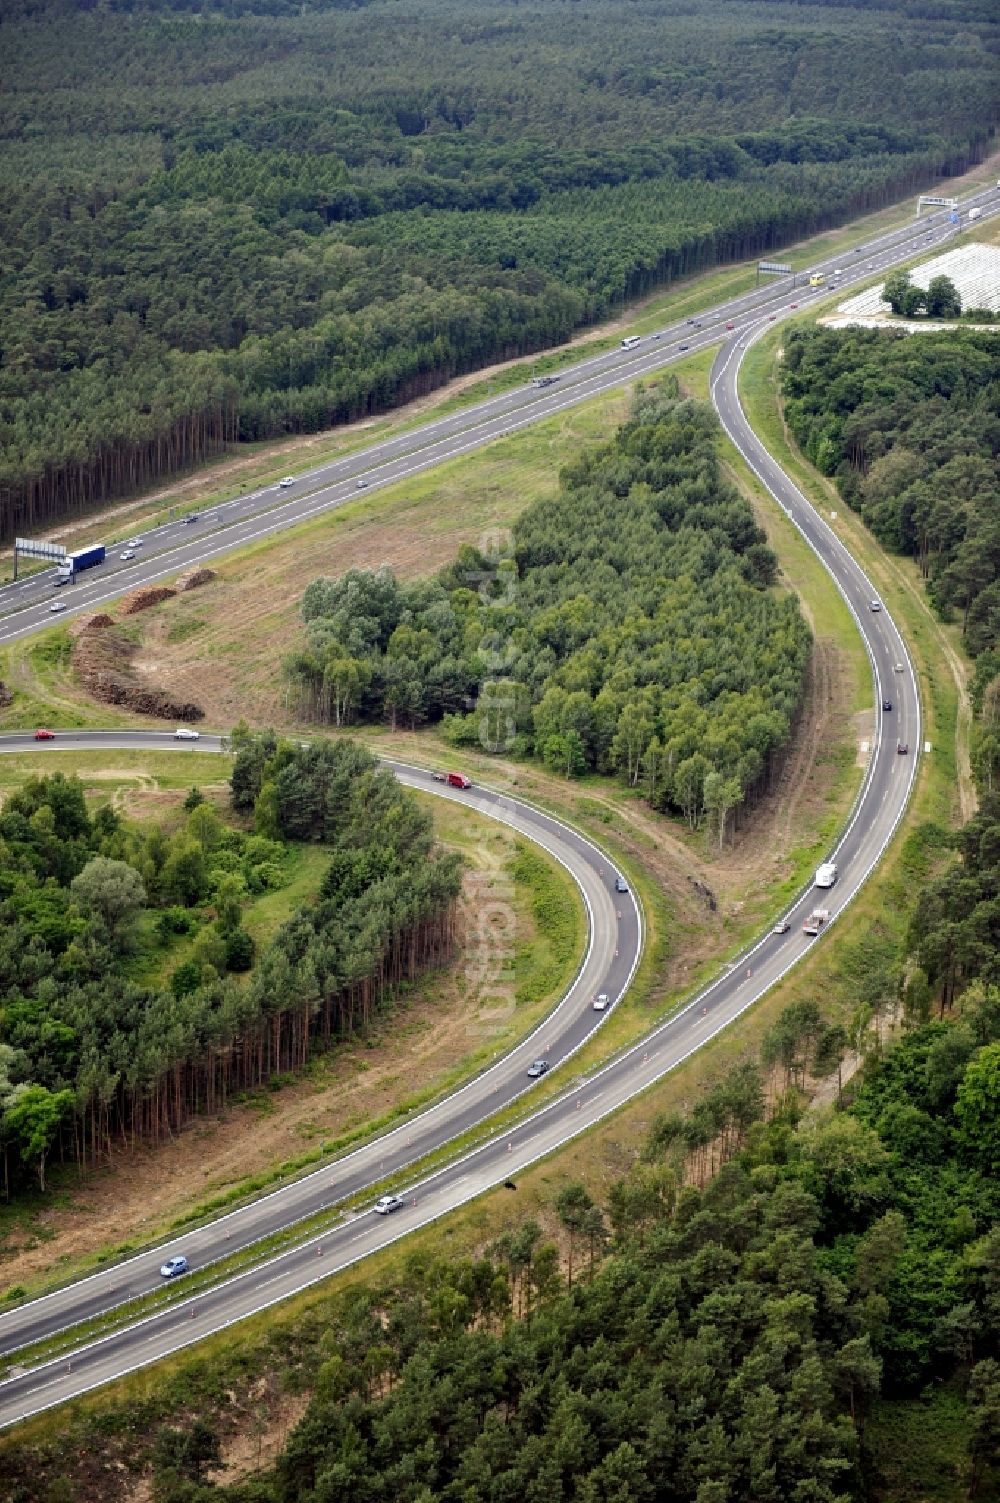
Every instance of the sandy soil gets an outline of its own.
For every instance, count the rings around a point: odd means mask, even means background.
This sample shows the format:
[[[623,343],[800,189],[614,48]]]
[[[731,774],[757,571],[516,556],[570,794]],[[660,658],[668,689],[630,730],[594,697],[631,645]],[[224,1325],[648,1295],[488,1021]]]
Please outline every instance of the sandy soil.
[[[227,1412],[226,1418],[231,1427],[221,1438],[222,1467],[208,1474],[208,1481],[222,1487],[248,1479],[272,1466],[283,1450],[289,1435],[307,1410],[312,1395],[289,1395],[277,1391],[266,1375],[252,1385],[241,1401],[234,1392],[229,1395],[233,1409]],[[152,1503],[154,1496],[152,1476],[146,1475],[130,1485],[123,1480],[121,1503]]]

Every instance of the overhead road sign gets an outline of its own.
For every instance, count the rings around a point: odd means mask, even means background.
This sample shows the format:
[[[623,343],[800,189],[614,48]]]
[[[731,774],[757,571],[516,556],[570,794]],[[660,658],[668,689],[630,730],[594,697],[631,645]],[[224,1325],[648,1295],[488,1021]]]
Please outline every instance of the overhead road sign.
[[[51,561],[60,561],[66,557],[66,548],[62,545],[41,540],[35,540],[23,538],[15,538],[13,579],[18,580],[18,560],[23,557],[39,558]]]
[[[66,550],[65,546],[45,541],[15,538],[15,548],[22,556],[40,558],[51,560],[59,560],[66,556]]]
[[[933,195],[919,195],[917,205],[917,217],[919,217],[924,207],[944,207],[953,210],[957,210],[958,202],[955,198]]]

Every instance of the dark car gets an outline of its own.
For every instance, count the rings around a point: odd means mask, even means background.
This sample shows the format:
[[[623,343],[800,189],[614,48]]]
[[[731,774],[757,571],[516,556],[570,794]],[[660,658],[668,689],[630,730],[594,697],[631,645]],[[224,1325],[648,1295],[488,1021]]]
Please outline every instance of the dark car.
[[[528,1077],[533,1079],[541,1077],[547,1072],[549,1067],[547,1061],[543,1059],[536,1059],[531,1065],[527,1072]]]
[[[617,875],[615,881],[615,890],[619,893],[628,893],[629,889],[627,881],[621,875]]]
[[[689,350],[689,345],[686,343],[681,343],[679,346],[679,350],[683,352]]]
[[[885,698],[882,703],[883,712],[891,712],[893,707],[891,699]]]
[[[175,1255],[166,1260],[160,1268],[161,1277],[168,1278],[178,1276],[187,1272],[189,1268],[188,1259],[182,1255]]]
[[[195,512],[185,515],[184,520],[185,524],[192,524],[197,522],[200,518],[200,514]]]
[[[897,741],[897,754],[902,755],[908,754],[908,744],[902,741]]]

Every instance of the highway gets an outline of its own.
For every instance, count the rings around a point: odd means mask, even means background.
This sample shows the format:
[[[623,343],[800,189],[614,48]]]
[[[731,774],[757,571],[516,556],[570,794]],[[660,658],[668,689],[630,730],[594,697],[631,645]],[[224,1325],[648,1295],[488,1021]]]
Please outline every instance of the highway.
[[[614,891],[620,872],[591,842],[550,815],[487,789],[457,790],[434,780],[430,772],[388,762],[401,783],[470,807],[500,821],[543,847],[572,873],[580,890],[587,918],[587,950],[571,988],[544,1022],[504,1058],[443,1101],[339,1161],[198,1230],[188,1231],[176,1245],[135,1257],[47,1297],[0,1315],[0,1354],[43,1339],[70,1324],[102,1314],[161,1285],[158,1270],[168,1252],[183,1251],[193,1268],[202,1268],[375,1185],[477,1126],[482,1120],[533,1088],[526,1071],[535,1058],[544,1058],[552,1069],[569,1058],[610,1014],[593,1011],[594,996],[605,991],[614,1004],[627,987],[642,950],[642,920],[634,895]],[[36,743],[31,734],[0,736],[0,752],[137,749],[222,752],[225,743],[218,737],[202,734],[197,742],[178,742],[170,732],[65,732],[52,741]]]
[[[616,348],[563,369],[554,384],[540,389],[529,384],[478,403],[296,476],[287,491],[276,484],[193,514],[195,522],[179,517],[145,533],[132,561],[119,557],[136,538],[129,536],[107,541],[106,563],[82,573],[74,583],[55,588],[56,569],[44,569],[0,589],[0,643],[17,640],[66,615],[51,608],[62,606],[67,614],[101,607],[128,589],[159,582],[358,499],[359,494],[412,477],[630,381],[655,372],[687,353],[713,345],[731,331],[758,317],[776,318],[829,297],[833,285],[845,290],[921,253],[941,248],[957,231],[943,210],[878,236],[857,252],[841,251],[790,278],[771,282],[695,316],[645,335],[634,349]],[[984,219],[1000,210],[1000,192],[994,187],[963,200],[963,213],[976,206]],[[828,280],[825,286],[809,288],[808,275],[821,272]]]
[[[537,1055],[563,1064],[601,1020],[591,1007],[594,991],[605,990],[617,998],[627,985],[642,949],[642,918],[632,899],[614,893],[614,867],[596,847],[549,816],[486,789],[446,790],[426,772],[397,765],[396,774],[413,786],[467,802],[540,842],[570,868],[584,895],[590,930],[587,956],[574,986],[540,1030],[496,1066],[415,1120],[293,1185],[161,1248],[0,1316],[0,1351],[10,1352],[157,1286],[156,1267],[170,1253],[183,1252],[196,1268],[371,1186],[388,1182],[404,1193],[405,1207],[391,1217],[349,1214],[339,1227],[151,1318],[0,1383],[0,1425],[8,1425],[166,1355],[301,1290],[520,1172],[642,1092],[732,1022],[801,959],[815,942],[801,928],[818,900],[829,908],[833,925],[876,865],[902,816],[917,770],[921,741],[920,703],[913,668],[897,628],[858,564],[753,436],[739,405],[736,384],[743,353],[771,326],[775,294],[782,312],[805,297],[780,286],[742,300],[712,372],[712,397],[729,436],[826,565],[846,598],[868,647],[873,671],[872,751],[856,807],[833,855],[840,877],[831,891],[805,890],[786,913],[787,931],[767,933],[685,1008],[590,1078],[570,1081],[557,1099],[425,1179],[414,1183],[402,1171],[435,1146],[460,1136],[526,1088],[525,1063]],[[0,737],[0,751],[54,753],[71,746],[221,749],[216,737],[179,744],[169,732],[60,733],[55,741],[36,744],[30,735]],[[383,484],[396,464],[426,465],[421,456],[442,444],[454,453],[487,441],[480,430],[502,422],[505,432],[545,415],[536,399],[520,415],[486,416],[477,428],[430,443],[402,460],[381,459],[372,473]],[[859,281],[914,253],[914,245],[898,230],[854,256]],[[641,374],[618,363],[558,391],[561,406]],[[661,339],[644,357],[650,372],[680,354],[679,344],[719,343],[718,316],[705,314],[701,328],[668,349]],[[49,623],[47,605],[9,616],[0,626],[20,635]],[[921,245],[948,237],[952,226],[920,224]],[[1000,195],[993,190],[978,199],[990,213],[1000,208]],[[252,524],[272,529],[292,524],[267,515]],[[331,492],[309,498],[315,509],[337,503]],[[227,529],[218,551],[230,549],[236,528]],[[908,744],[907,755],[897,754],[898,739]]]

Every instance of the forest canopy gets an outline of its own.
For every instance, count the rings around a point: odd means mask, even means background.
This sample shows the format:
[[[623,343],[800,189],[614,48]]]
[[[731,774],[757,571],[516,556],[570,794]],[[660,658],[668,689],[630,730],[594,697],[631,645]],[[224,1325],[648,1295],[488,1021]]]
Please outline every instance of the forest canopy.
[[[194,465],[227,444],[320,428],[391,406],[464,370],[547,346],[658,284],[732,258],[751,256],[878,205],[981,156],[995,115],[996,19],[967,5],[798,7],[740,0],[633,0],[624,26],[619,0],[510,5],[503,0],[424,0],[417,10],[386,0],[360,5],[254,0],[102,4],[25,0],[4,10],[0,112],[0,536],[8,538]]]
[[[782,379],[788,424],[811,460],[826,474],[834,476],[842,495],[861,515],[883,545],[917,559],[932,602],[943,615],[960,619],[967,649],[974,658],[984,655],[1000,669],[1000,470],[1000,342],[991,332],[951,331],[919,335],[855,329],[838,331],[795,327],[786,334]]]
[[[558,495],[530,506],[514,525],[509,550],[491,555],[468,547],[435,578],[402,586],[389,570],[312,581],[302,598],[307,644],[286,663],[303,711],[340,724],[375,716],[413,726],[440,719],[451,742],[512,754],[532,752],[567,777],[590,769],[610,773],[643,790],[655,807],[681,811],[693,826],[712,813],[723,838],[729,814],[764,790],[789,736],[801,698],[811,639],[794,597],[772,587],[777,564],[750,506],[720,474],[717,421],[707,405],[678,399],[673,381],[637,397],[633,416],[607,445],[584,453],[562,472]]]
[[[754,1060],[742,1060],[699,1105],[712,1111],[706,1138],[731,1137],[733,1154],[708,1182],[685,1173],[686,1144],[657,1117],[639,1161],[596,1202],[584,1184],[563,1181],[541,1220],[519,1219],[474,1258],[416,1249],[402,1268],[335,1293],[271,1337],[284,1391],[308,1393],[308,1406],[271,1466],[234,1481],[207,1477],[219,1443],[210,1425],[191,1425],[191,1396],[185,1393],[180,1430],[163,1425],[153,1447],[157,1497],[168,1503],[595,1503],[839,1503],[890,1495],[867,1440],[880,1398],[912,1396],[930,1423],[942,1396],[965,1395],[968,1417],[950,1438],[949,1460],[968,1498],[994,1497],[1000,1459],[1000,1257],[997,1107],[1000,1102],[1000,993],[981,990],[964,1008],[962,1047],[952,1048],[952,1025],[915,1026],[887,1055],[871,1055],[848,1108],[800,1115],[794,1091],[766,1105],[763,1076]],[[200,1379],[223,1416],[228,1399],[215,1367]],[[19,1480],[34,1449],[27,1445],[9,1458]]]
[[[312,1051],[368,1025],[400,983],[448,957],[459,878],[457,859],[435,849],[430,817],[365,750],[348,741],[303,747],[240,731],[235,737],[232,808],[253,815],[252,831],[227,822],[193,789],[182,823],[173,831],[127,821],[106,803],[91,812],[79,780],[58,774],[30,779],[0,810],[0,1141],[6,1195],[33,1178],[43,1190],[51,1155],[81,1163],[100,1163],[114,1142],[156,1141],[200,1111],[221,1109],[233,1094],[304,1066]],[[319,888],[277,931],[258,957],[243,919],[257,897],[287,883],[294,842],[320,843],[330,854]]]

